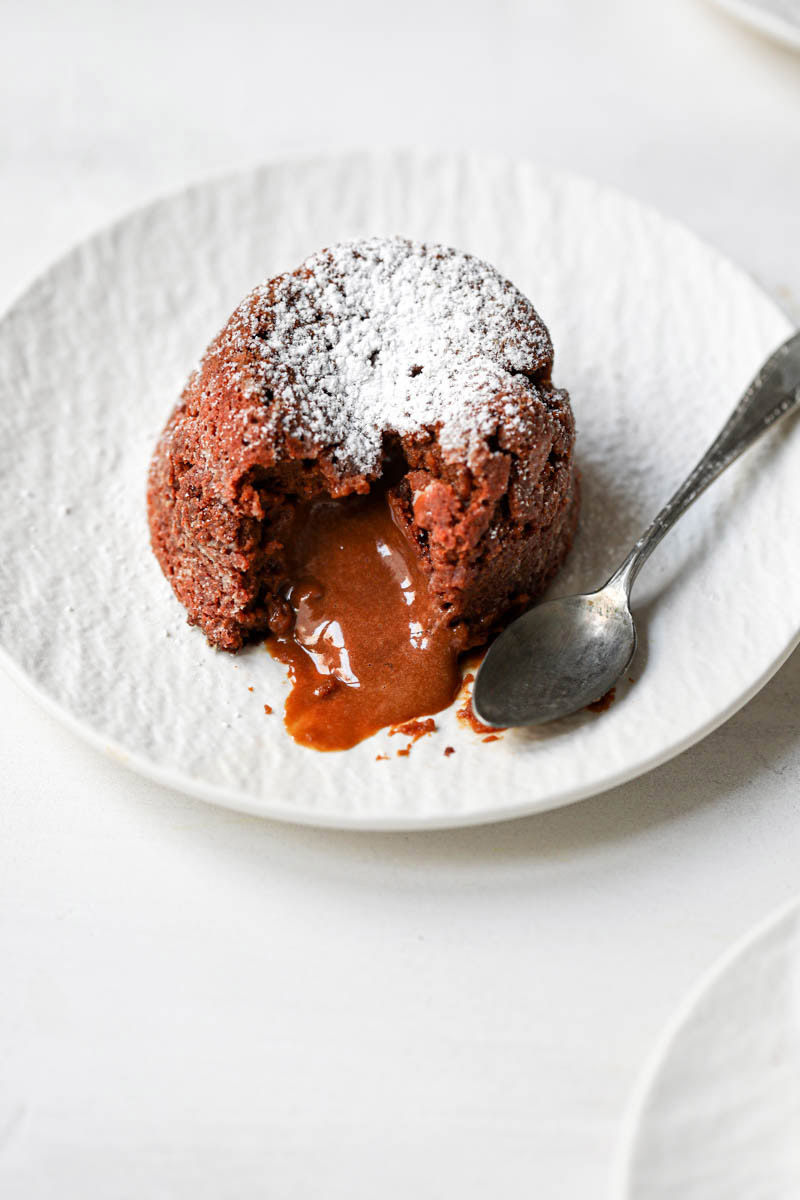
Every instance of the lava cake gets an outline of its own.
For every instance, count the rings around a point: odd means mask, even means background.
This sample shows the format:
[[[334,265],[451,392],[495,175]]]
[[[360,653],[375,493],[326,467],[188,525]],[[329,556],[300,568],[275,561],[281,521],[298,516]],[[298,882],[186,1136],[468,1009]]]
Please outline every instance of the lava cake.
[[[455,249],[398,238],[370,238],[325,248],[294,270],[261,283],[238,307],[194,371],[157,445],[149,476],[148,507],[153,550],[177,597],[212,645],[229,652],[265,635],[274,654],[288,664],[295,687],[287,703],[286,722],[297,741],[322,749],[343,749],[382,727],[443,709],[459,687],[458,654],[480,644],[535,598],[560,567],[571,545],[578,511],[573,418],[567,393],[551,384],[553,352],[549,333],[528,299],[490,265]]]

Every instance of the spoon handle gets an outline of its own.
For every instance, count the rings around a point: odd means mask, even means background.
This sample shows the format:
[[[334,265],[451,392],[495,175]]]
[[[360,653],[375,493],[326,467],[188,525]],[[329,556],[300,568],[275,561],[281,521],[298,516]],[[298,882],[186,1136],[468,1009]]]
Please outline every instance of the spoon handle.
[[[775,422],[800,405],[800,333],[795,333],[768,358],[746,391],[721,432],[694,469],[638,540],[625,560],[609,581],[609,585],[621,585],[628,594],[642,566],[658,543],[692,503],[728,466]]]

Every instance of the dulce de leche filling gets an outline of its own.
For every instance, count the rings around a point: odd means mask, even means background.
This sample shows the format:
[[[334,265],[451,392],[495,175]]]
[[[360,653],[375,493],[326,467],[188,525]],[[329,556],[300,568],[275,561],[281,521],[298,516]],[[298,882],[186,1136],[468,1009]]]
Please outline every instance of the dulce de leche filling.
[[[298,515],[291,547],[290,582],[284,594],[295,615],[292,632],[268,639],[272,655],[287,665],[293,686],[285,707],[285,725],[297,743],[327,751],[347,749],[380,729],[445,709],[454,699],[460,687],[457,640],[429,595],[426,577],[403,533],[394,522],[385,492],[377,490],[369,495],[314,502]]]

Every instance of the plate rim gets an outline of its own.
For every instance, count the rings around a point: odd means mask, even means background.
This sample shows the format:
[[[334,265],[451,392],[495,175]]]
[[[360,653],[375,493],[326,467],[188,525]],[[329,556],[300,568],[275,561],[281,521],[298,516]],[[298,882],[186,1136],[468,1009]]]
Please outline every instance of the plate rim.
[[[794,641],[775,665],[771,666],[742,699],[738,699],[706,725],[649,757],[608,776],[599,783],[578,785],[561,793],[557,798],[532,806],[530,801],[504,805],[490,811],[484,809],[422,816],[418,813],[367,814],[346,812],[328,813],[311,808],[295,808],[258,802],[244,794],[203,781],[169,768],[160,767],[102,734],[70,712],[68,708],[52,698],[30,678],[0,644],[0,665],[42,708],[85,742],[130,771],[175,792],[233,812],[295,825],[358,832],[423,832],[490,825],[556,810],[605,793],[650,772],[688,750],[726,722],[762,689],[800,642],[800,630]]]
[[[771,910],[742,933],[705,968],[683,996],[662,1026],[637,1076],[625,1107],[620,1125],[612,1164],[609,1194],[610,1200],[635,1200],[630,1190],[633,1161],[645,1108],[673,1046],[679,1035],[687,1026],[698,1005],[728,971],[751,947],[792,917],[800,917],[800,892]]]
[[[766,40],[774,46],[796,53],[800,50],[800,26],[793,25],[792,22],[750,0],[710,0],[711,5],[737,23],[739,27]]]
[[[578,784],[538,803],[524,798],[491,809],[430,814],[406,813],[321,812],[313,808],[277,804],[199,779],[178,770],[156,764],[94,729],[49,694],[18,664],[6,647],[0,644],[0,665],[43,709],[87,743],[117,763],[163,787],[231,811],[302,826],[370,832],[421,832],[486,825],[551,811],[594,797],[651,772],[701,741],[746,705],[771,679],[800,643],[800,618],[793,636],[758,677],[709,720],[684,736],[670,740],[658,750],[589,783]],[[368,148],[292,154],[258,162],[242,169],[217,173],[165,192],[129,210],[78,241],[35,276],[0,316],[1,328],[20,305],[57,270],[97,238],[113,236],[116,230],[162,205],[206,189],[244,181],[260,173],[297,168],[311,169],[344,162],[382,164],[410,157],[419,160],[438,159],[532,170],[541,177],[571,181],[613,196],[680,233],[710,257],[743,277],[786,323],[788,336],[795,323],[781,304],[761,284],[752,273],[678,219],[612,184],[529,157],[471,149],[423,147],[392,147],[375,150]]]

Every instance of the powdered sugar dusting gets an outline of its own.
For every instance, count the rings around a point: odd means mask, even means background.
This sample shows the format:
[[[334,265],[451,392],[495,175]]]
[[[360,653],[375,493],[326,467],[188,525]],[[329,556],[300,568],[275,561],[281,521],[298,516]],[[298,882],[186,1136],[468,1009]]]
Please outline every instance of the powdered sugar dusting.
[[[524,295],[486,262],[437,245],[416,243],[400,238],[374,238],[335,245],[311,257],[296,271],[261,284],[239,307],[224,335],[240,366],[243,352],[254,366],[248,390],[256,390],[270,407],[270,418],[288,434],[329,454],[340,471],[369,474],[379,469],[383,433],[411,434],[425,427],[436,431],[444,452],[469,457],[477,444],[502,423],[513,422],[537,377],[548,376],[553,353],[547,330]]]

